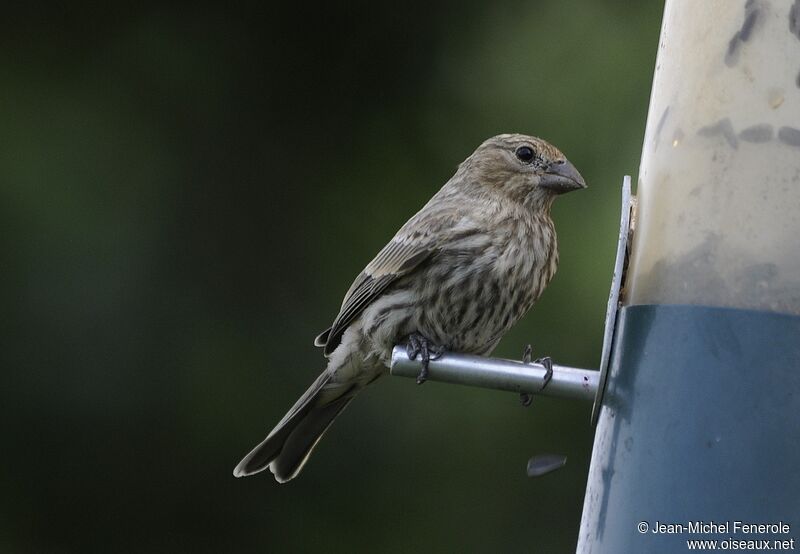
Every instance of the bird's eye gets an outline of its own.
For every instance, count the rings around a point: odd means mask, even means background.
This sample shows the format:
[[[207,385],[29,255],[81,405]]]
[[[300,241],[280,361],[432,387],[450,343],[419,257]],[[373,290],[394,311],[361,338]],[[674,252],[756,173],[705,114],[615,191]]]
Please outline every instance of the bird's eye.
[[[530,163],[534,158],[534,153],[533,149],[527,146],[520,146],[515,152],[517,158],[523,162]]]

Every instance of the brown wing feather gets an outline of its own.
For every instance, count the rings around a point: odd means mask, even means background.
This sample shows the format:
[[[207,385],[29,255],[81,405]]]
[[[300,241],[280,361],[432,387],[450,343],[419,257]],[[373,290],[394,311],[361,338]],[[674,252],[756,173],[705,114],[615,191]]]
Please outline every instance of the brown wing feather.
[[[366,267],[353,283],[345,296],[342,306],[331,328],[320,334],[315,340],[315,346],[324,346],[326,355],[330,354],[341,342],[341,337],[345,330],[363,311],[372,302],[389,286],[399,278],[410,273],[434,253],[445,247],[459,248],[461,241],[482,233],[481,223],[474,220],[474,215],[450,204],[435,203],[438,193],[426,206],[406,223],[393,238]]]
[[[411,271],[426,259],[434,250],[418,240],[406,242],[396,239],[387,244],[356,279],[345,296],[341,309],[332,326],[315,339],[315,346],[325,346],[324,352],[327,356],[340,344],[342,334],[349,324],[395,280]]]

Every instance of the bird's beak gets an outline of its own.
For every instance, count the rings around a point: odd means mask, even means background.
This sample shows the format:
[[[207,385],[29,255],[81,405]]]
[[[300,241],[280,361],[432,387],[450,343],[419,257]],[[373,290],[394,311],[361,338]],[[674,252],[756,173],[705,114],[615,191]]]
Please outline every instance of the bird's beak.
[[[584,179],[573,165],[567,159],[559,162],[555,162],[549,166],[545,173],[540,178],[539,186],[550,190],[557,194],[560,194],[587,187]]]

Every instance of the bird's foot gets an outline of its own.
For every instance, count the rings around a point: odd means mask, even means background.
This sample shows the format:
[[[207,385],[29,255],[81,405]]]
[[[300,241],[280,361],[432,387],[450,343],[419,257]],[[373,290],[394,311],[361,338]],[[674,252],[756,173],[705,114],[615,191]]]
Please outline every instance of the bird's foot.
[[[532,363],[539,364],[545,367],[546,371],[542,385],[538,392],[543,391],[547,386],[551,380],[553,375],[553,365],[550,357],[543,357],[532,361],[532,348],[529,343],[525,348],[523,353],[522,360],[523,364],[528,364]],[[531,405],[533,400],[533,394],[524,392],[520,394],[520,401],[523,406],[527,407]]]
[[[522,362],[525,364],[530,364],[532,361],[532,348],[531,344],[527,344],[524,350],[522,358]]]
[[[521,403],[523,407],[527,407],[531,405],[533,400],[533,394],[525,392],[521,392],[519,395]],[[522,361],[525,364],[530,364],[532,356],[532,348],[531,344],[527,344],[523,352]]]
[[[534,359],[534,363],[539,364],[545,367],[546,371],[543,382],[539,392],[543,391],[547,386],[550,382],[553,376],[553,365],[551,357],[543,357],[535,360]]]
[[[428,367],[430,361],[439,359],[444,354],[444,348],[435,346],[425,337],[418,333],[412,333],[408,338],[407,348],[407,356],[414,361],[419,355],[422,367],[416,381],[419,386],[426,381],[428,377]]]

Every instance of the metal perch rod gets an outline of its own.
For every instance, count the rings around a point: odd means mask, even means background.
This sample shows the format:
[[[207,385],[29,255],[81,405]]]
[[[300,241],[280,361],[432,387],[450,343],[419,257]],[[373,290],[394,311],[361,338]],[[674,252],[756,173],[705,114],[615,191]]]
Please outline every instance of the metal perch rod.
[[[445,353],[442,357],[430,361],[428,380],[523,393],[539,394],[547,396],[588,400],[594,400],[599,381],[599,371],[553,365],[552,379],[545,385],[546,368],[540,364],[452,353]],[[421,370],[421,362],[409,359],[405,346],[396,346],[392,352],[391,375],[416,378]]]

